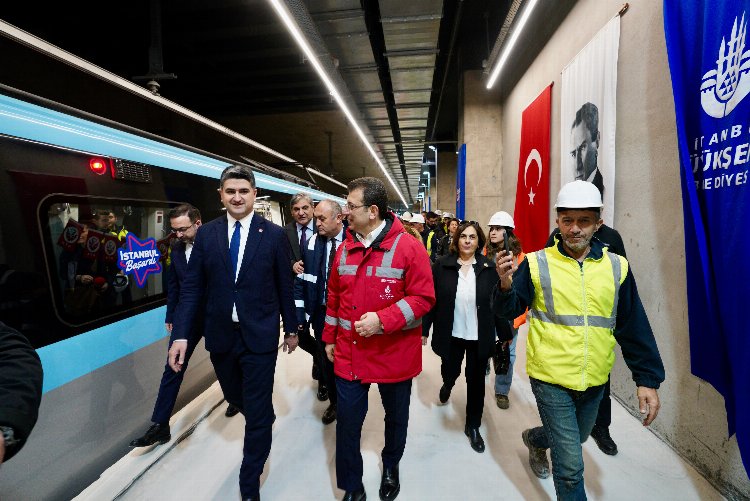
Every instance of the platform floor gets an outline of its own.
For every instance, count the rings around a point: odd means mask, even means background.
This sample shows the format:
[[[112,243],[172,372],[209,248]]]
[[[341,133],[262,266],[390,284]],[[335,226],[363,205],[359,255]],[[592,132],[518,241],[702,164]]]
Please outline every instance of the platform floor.
[[[466,391],[464,378],[460,377],[447,406],[436,405],[440,383],[439,358],[424,346],[424,371],[413,384],[408,442],[400,470],[402,488],[398,500],[555,500],[553,479],[538,480],[527,465],[527,450],[521,440],[521,431],[540,423],[525,367],[525,343],[520,341],[509,410],[500,410],[495,406],[492,382],[488,377],[482,433],[488,447],[483,455],[473,451],[463,433]],[[175,438],[169,444],[131,451],[76,499],[161,500],[240,500],[238,481],[244,422],[242,415],[226,419],[220,390],[216,384],[171,419],[174,438],[194,427],[194,431],[183,439]],[[300,349],[291,355],[279,353],[274,394],[276,420],[273,433],[273,447],[262,478],[261,497],[265,500],[339,500],[343,494],[336,486],[334,454],[335,448],[335,424],[324,426],[319,419],[328,403],[315,400],[315,383],[310,379],[311,357]],[[591,438],[583,446],[587,495],[591,500],[714,500],[725,499],[695,470],[614,400],[612,434],[618,445],[620,454],[610,458],[599,451]],[[377,500],[381,469],[379,454],[383,444],[383,410],[376,387],[370,390],[369,410],[363,431],[364,483],[369,499]]]

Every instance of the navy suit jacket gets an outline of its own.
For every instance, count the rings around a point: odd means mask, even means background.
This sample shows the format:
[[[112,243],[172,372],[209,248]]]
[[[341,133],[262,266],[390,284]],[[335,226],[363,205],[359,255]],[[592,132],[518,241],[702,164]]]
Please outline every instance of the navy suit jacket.
[[[226,214],[201,226],[198,231],[174,316],[175,320],[171,340],[189,339],[190,327],[193,323],[205,295],[205,311],[204,332],[206,349],[211,352],[222,353],[230,351],[234,346],[238,332],[233,328],[232,307],[236,304],[240,327],[239,333],[250,352],[265,353],[278,349],[280,314],[283,319],[285,333],[296,333],[296,322],[293,295],[293,282],[289,272],[290,252],[288,240],[282,228],[254,213],[251,222],[239,274],[235,283],[229,252],[228,223]]]
[[[307,247],[303,249],[304,273],[297,275],[294,290],[297,315],[297,320],[300,325],[305,324],[309,321],[315,332],[322,332],[324,317],[319,306],[322,304],[323,291],[326,286],[325,281],[325,266],[327,238],[316,233],[313,237],[309,239]]]
[[[170,260],[170,264],[167,270],[167,309],[165,319],[165,323],[174,323],[175,313],[180,297],[181,285],[187,275],[188,262],[186,256],[186,244],[178,239],[171,245]],[[204,308],[202,304],[198,311],[198,315],[193,323],[192,335],[191,340],[198,341],[202,335],[203,329],[203,314]]]

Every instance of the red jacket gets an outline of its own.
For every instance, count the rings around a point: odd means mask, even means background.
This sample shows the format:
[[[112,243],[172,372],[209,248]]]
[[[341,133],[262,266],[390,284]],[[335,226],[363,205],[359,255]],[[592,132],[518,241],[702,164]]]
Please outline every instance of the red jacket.
[[[346,380],[360,380],[364,383],[388,383],[408,380],[418,375],[422,368],[421,319],[435,304],[435,295],[430,262],[422,243],[407,233],[398,219],[389,214],[383,231],[368,249],[348,231],[346,241],[338,249],[328,284],[327,308],[323,340],[328,344],[335,343],[334,372]],[[367,312],[377,313],[384,328],[383,333],[364,338],[354,331],[354,322]]]

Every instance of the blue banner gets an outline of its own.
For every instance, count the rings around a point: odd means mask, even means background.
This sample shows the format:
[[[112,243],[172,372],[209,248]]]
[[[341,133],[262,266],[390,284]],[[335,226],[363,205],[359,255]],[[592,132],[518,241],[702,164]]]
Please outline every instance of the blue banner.
[[[750,288],[750,269],[747,252],[750,248],[750,186],[747,181],[750,164],[750,51],[747,36],[750,13],[750,0],[664,0],[665,34],[674,95],[683,199],[691,361],[692,373],[709,382],[724,396],[730,437],[735,431],[746,471],[750,471],[750,306],[747,301]]]
[[[459,220],[463,220],[465,217],[465,200],[466,202],[465,191],[466,165],[466,144],[462,144],[459,149],[458,154],[457,170],[456,189],[456,216]]]

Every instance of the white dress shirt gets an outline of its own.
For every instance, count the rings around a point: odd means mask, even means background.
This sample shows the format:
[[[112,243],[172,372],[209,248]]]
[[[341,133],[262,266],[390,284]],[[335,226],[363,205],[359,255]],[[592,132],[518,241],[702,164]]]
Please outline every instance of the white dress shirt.
[[[186,243],[185,256],[187,264],[188,262],[189,264],[190,257],[192,253],[193,248],[193,244],[191,243]]]
[[[464,274],[461,270],[461,264],[459,260],[458,282],[457,287],[454,310],[454,321],[453,325],[452,336],[458,338],[471,341],[478,341],[478,321],[476,303],[476,275],[473,267],[476,263],[476,259],[474,256],[470,267],[464,267],[469,271]]]
[[[248,234],[254,212],[251,212],[249,215],[240,220],[240,239],[239,252],[235,278],[235,283],[240,272],[245,248],[246,246]],[[228,246],[231,241],[232,236],[235,229],[235,223],[237,220],[227,213],[228,225]],[[235,304],[232,311],[232,320],[235,322],[239,322],[236,306]]]
[[[328,262],[331,250],[331,246],[333,242],[330,238],[326,244],[325,265],[325,269],[328,270]],[[334,238],[337,250],[339,246],[343,240],[343,227],[339,234]]]
[[[367,236],[363,236],[358,233],[356,233],[357,238],[362,242],[365,248],[369,248],[375,240],[379,235],[385,226],[386,222],[387,221],[383,220],[380,225],[371,232]]]
[[[306,236],[307,242],[315,233],[315,228],[312,221],[303,227],[307,228]],[[301,225],[295,222],[295,226],[297,231],[297,241],[300,242],[302,233],[302,229],[303,225]],[[305,252],[301,249],[302,253]]]

